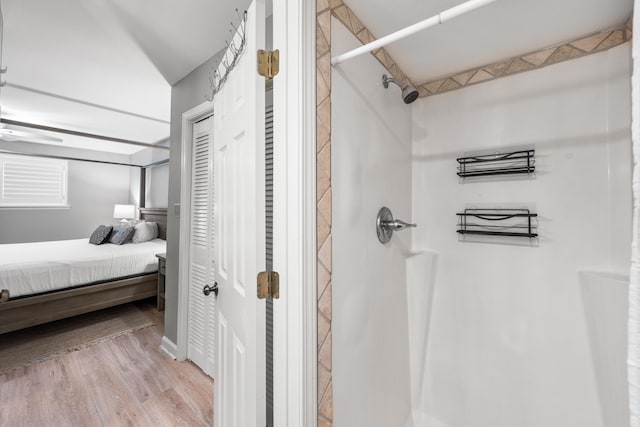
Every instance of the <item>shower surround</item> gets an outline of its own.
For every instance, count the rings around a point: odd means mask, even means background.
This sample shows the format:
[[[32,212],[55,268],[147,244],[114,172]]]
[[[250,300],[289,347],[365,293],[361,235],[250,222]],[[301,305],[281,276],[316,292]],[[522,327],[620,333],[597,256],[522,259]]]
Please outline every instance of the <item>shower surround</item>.
[[[442,95],[420,99],[406,107],[395,92],[384,91],[379,77],[388,70],[369,55],[332,69],[331,99],[332,281],[332,337],[333,423],[337,426],[356,426],[510,427],[516,425],[605,427],[628,419],[617,399],[607,398],[613,393],[626,397],[618,363],[625,344],[618,318],[609,314],[625,310],[622,290],[628,275],[631,228],[630,89],[630,47],[628,43],[606,51]],[[467,207],[527,207],[539,212],[539,239],[458,240],[455,213]],[[537,172],[533,176],[461,181],[455,174],[456,157],[480,151],[535,147]],[[419,224],[415,230],[399,232],[383,247],[375,236],[375,213],[384,204],[398,217]],[[360,44],[336,19],[331,25],[333,51],[341,53]]]

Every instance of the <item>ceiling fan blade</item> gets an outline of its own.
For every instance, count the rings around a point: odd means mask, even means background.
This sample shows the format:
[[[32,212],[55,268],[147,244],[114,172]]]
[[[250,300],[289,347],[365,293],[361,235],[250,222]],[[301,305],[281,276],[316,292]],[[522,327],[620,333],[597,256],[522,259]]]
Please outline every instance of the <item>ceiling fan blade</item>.
[[[43,142],[62,142],[62,139],[53,137],[46,135],[38,133],[28,132],[8,128],[0,128],[0,140],[9,141]]]

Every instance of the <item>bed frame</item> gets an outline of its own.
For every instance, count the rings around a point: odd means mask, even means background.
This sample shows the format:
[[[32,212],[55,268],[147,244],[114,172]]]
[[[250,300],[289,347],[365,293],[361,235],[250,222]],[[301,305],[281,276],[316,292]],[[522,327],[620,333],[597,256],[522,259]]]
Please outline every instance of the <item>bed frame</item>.
[[[18,298],[4,302],[0,302],[0,334],[40,324],[102,309],[150,297],[157,296],[157,273],[143,275],[104,282],[38,295]],[[167,208],[140,208],[140,219],[158,222],[159,238],[166,240]]]

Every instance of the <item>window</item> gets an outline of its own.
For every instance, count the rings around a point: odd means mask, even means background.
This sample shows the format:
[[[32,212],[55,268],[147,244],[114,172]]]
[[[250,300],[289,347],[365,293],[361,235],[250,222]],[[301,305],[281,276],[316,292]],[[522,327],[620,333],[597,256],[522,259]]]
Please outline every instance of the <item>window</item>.
[[[0,154],[0,207],[67,207],[67,178],[68,162],[64,160],[25,156]]]

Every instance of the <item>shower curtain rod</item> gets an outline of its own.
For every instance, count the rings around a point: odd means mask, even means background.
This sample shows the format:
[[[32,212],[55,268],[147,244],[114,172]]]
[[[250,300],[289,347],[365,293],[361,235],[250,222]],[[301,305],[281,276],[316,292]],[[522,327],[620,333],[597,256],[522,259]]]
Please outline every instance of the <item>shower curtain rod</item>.
[[[372,42],[366,44],[343,54],[332,57],[331,64],[335,66],[345,61],[385,46],[391,43],[409,36],[428,28],[438,25],[496,1],[497,0],[471,0],[446,10],[436,15],[397,31]]]

